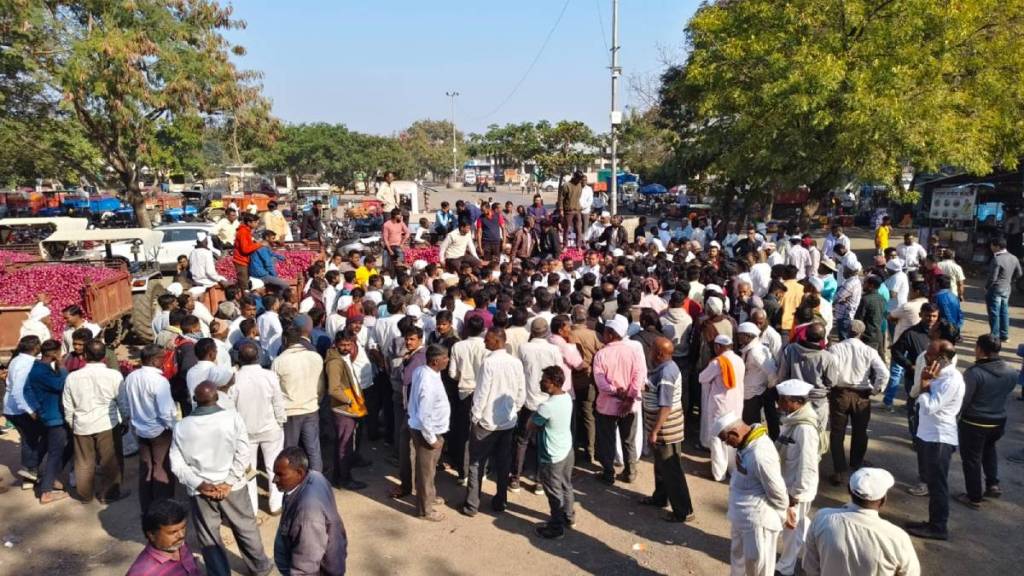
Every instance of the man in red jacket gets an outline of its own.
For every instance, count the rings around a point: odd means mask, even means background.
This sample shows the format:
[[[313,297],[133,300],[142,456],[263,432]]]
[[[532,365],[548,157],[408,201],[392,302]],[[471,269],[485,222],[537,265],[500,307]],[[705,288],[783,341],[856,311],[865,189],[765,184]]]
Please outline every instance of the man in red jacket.
[[[249,276],[248,270],[250,255],[259,248],[259,244],[255,242],[252,236],[253,226],[258,219],[256,215],[249,213],[243,213],[241,220],[241,224],[237,230],[232,260],[236,271],[236,284],[240,290],[248,290]]]

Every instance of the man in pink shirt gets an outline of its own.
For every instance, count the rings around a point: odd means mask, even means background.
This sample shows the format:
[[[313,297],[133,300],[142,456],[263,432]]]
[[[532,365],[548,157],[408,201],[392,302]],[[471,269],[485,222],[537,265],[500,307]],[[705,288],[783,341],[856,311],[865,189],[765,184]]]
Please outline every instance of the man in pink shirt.
[[[399,262],[403,261],[403,248],[407,241],[410,235],[409,229],[402,219],[401,209],[396,208],[391,211],[389,220],[382,225],[382,243],[384,247],[383,260],[383,264],[384,268],[394,271],[394,266]]]
[[[143,530],[148,543],[130,567],[126,576],[199,576],[201,573],[185,541],[187,526],[187,509],[172,498],[154,502],[143,515]]]
[[[582,356],[576,345],[567,341],[571,333],[571,323],[569,317],[565,315],[560,315],[553,318],[551,322],[551,335],[548,341],[557,347],[562,355],[562,369],[566,379],[563,388],[575,401],[575,391],[572,377],[573,371],[586,369]]]
[[[646,365],[642,356],[625,340],[629,322],[621,315],[617,315],[611,320],[606,322],[603,335],[604,347],[594,355],[593,372],[598,393],[596,404],[597,451],[602,470],[598,479],[610,485],[615,482],[614,469],[616,431],[621,438],[624,468],[618,478],[627,483],[633,482],[638,474],[635,466],[638,456],[633,439],[636,435],[637,417],[633,409],[635,401],[640,397],[647,375]]]

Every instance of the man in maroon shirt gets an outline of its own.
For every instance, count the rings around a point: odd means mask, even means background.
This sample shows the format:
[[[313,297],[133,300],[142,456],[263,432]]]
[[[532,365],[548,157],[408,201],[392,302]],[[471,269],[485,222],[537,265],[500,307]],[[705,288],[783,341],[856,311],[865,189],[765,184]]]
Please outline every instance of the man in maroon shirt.
[[[165,499],[152,504],[143,517],[143,530],[148,543],[129,569],[126,576],[197,576],[201,574],[186,542],[187,510],[182,504],[172,499]]]

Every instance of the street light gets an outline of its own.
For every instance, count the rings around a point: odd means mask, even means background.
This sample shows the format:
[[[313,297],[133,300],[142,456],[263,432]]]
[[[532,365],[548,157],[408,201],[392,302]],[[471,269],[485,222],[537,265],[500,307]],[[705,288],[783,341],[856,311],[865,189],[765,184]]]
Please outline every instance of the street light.
[[[448,187],[452,187],[457,176],[457,146],[456,142],[455,111],[455,98],[461,94],[456,91],[450,91],[446,92],[446,96],[450,98],[450,121],[452,129],[452,156],[453,160],[452,167],[452,172],[449,180]]]

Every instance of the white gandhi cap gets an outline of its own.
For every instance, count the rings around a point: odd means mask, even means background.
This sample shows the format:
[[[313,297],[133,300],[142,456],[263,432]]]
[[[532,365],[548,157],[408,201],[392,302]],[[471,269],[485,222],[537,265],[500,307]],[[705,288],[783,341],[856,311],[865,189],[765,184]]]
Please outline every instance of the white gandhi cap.
[[[741,420],[739,416],[732,412],[728,412],[714,421],[712,428],[712,434],[717,437],[723,432],[730,430],[741,422]]]
[[[813,386],[807,382],[797,379],[790,379],[782,382],[776,386],[776,390],[780,396],[797,397],[807,397]]]
[[[737,329],[738,334],[743,334],[753,336],[760,336],[760,330],[757,325],[751,322],[744,322],[739,325]]]
[[[868,501],[875,501],[883,499],[887,492],[895,483],[894,477],[886,470],[879,468],[870,468],[866,467],[859,469],[851,475],[849,482],[849,486],[851,493],[858,497]]]

